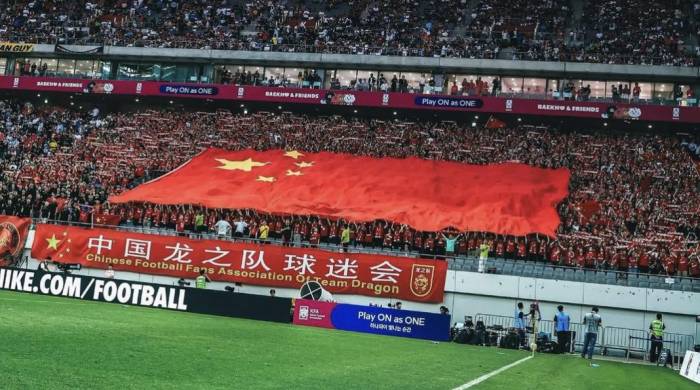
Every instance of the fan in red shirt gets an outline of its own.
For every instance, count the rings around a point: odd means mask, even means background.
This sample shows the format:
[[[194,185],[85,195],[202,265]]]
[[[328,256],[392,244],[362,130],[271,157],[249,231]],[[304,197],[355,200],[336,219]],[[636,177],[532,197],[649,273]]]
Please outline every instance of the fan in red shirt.
[[[433,254],[435,249],[435,240],[432,233],[430,233],[425,240],[424,245],[424,251],[429,254]]]
[[[388,230],[384,236],[383,242],[382,245],[383,248],[392,248],[393,236],[391,230]]]
[[[538,260],[541,261],[546,262],[548,258],[547,254],[549,247],[549,239],[550,238],[546,237],[546,241],[544,240],[540,240],[538,235]]]
[[[404,225],[402,228],[403,230],[403,242],[405,246],[405,250],[408,250],[413,243],[413,231],[409,228]]]
[[[382,246],[382,242],[384,238],[384,227],[382,222],[376,222],[373,231],[373,246],[376,247],[380,247]]]
[[[497,239],[496,244],[495,252],[497,257],[502,258],[504,257],[505,253],[505,244],[503,238],[499,236]]]
[[[317,248],[320,242],[320,231],[318,227],[319,226],[312,226],[310,235],[309,240],[309,242],[312,248]]]
[[[692,258],[694,259],[689,260],[689,274],[691,277],[698,278],[700,277],[700,259],[697,258],[699,257]]]
[[[505,258],[511,259],[515,258],[515,253],[516,245],[514,240],[512,236],[508,236],[505,246]]]
[[[402,233],[401,229],[394,227],[392,227],[393,238],[392,239],[392,248],[395,249],[401,249],[403,243],[402,242]]]
[[[675,274],[676,268],[676,259],[670,253],[666,252],[662,258],[662,265],[667,275],[671,276]]]
[[[535,261],[537,260],[538,252],[538,239],[540,238],[535,239],[531,238],[528,242],[527,259],[527,260],[531,261]]]
[[[585,268],[589,269],[593,269],[595,268],[596,258],[596,252],[594,247],[592,246],[588,246],[586,251],[585,258]]]
[[[423,246],[422,234],[421,234],[417,232],[416,233],[414,236],[414,250],[418,251],[422,250]]]
[[[327,221],[321,221],[319,231],[320,229],[320,238],[321,242],[326,243],[328,243],[329,231],[328,225]]]
[[[523,260],[526,258],[527,254],[527,248],[526,243],[524,239],[519,239],[517,245],[517,257],[519,260]]]
[[[678,258],[678,275],[681,276],[688,276],[689,266],[689,260],[686,251],[681,251]]]
[[[638,268],[639,258],[637,250],[630,252],[627,258],[628,260],[629,272],[637,273],[638,272]]]
[[[561,249],[557,241],[554,241],[550,243],[549,257],[549,260],[552,265],[559,265],[561,260],[560,255],[561,257]]]

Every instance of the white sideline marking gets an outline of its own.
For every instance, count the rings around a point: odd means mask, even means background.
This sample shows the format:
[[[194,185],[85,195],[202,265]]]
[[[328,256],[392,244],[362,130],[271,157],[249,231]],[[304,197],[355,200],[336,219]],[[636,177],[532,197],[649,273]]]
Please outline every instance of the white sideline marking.
[[[462,385],[453,389],[454,390],[462,390],[470,388],[496,375],[530,359],[534,356],[531,355],[524,358],[502,367],[496,370],[486,374],[469,382]]]

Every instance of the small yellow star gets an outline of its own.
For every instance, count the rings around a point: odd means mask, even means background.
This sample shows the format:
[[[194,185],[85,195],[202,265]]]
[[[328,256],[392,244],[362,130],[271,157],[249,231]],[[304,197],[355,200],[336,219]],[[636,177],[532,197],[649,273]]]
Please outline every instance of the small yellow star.
[[[301,161],[303,162],[294,163],[297,167],[301,168],[312,167],[313,165],[313,161],[311,162],[307,162]]]
[[[269,182],[271,183],[275,181],[276,180],[275,177],[259,176],[258,176],[256,180],[256,181],[265,182]]]
[[[47,243],[48,241],[48,245],[47,249],[50,249],[57,250],[57,246],[60,241],[56,237],[54,233],[51,238],[46,239]]]
[[[286,151],[284,155],[285,156],[290,157],[294,159],[298,159],[299,157],[305,155],[295,150],[292,151]]]
[[[227,170],[240,170],[244,171],[249,172],[255,167],[260,167],[269,164],[269,162],[257,162],[252,160],[252,158],[248,158],[248,159],[240,161],[234,161],[223,159],[214,159],[223,165],[216,168]]]
[[[289,176],[301,176],[302,174],[302,172],[300,171],[293,171],[288,169],[286,172],[286,175]]]

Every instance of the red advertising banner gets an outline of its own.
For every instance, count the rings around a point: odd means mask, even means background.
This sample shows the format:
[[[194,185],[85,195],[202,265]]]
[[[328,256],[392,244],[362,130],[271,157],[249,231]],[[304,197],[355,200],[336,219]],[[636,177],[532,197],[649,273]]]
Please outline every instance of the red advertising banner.
[[[264,102],[280,104],[288,103],[301,104],[370,107],[383,107],[391,109],[414,109],[440,111],[460,111],[505,114],[555,116],[564,116],[578,118],[635,120],[669,122],[700,123],[700,107],[600,102],[583,102],[548,99],[526,99],[484,96],[430,95],[402,93],[267,87],[140,81],[112,80],[92,80],[38,77],[0,76],[0,89],[7,89],[35,91],[110,94],[124,95],[162,96],[173,99],[181,98],[214,99]]]
[[[29,228],[31,224],[31,220],[27,218],[0,215],[0,266],[9,266],[14,264],[21,254],[26,240]]]
[[[569,169],[544,169],[516,163],[474,165],[414,158],[376,158],[328,152],[314,153],[278,150],[258,151],[252,149],[235,152],[210,148],[168,174],[109,199],[111,203],[148,202],[156,204],[196,204],[211,208],[250,209],[279,214],[314,215],[362,221],[381,219],[408,225],[418,230],[437,231],[447,228],[467,229],[522,236],[533,233],[554,236],[560,221],[556,206],[568,195]]]
[[[192,279],[199,275],[200,270],[204,270],[211,280],[216,281],[276,287],[300,288],[303,283],[313,280],[318,282],[330,293],[353,294],[426,302],[442,302],[444,292],[447,264],[443,261],[364,254],[334,252],[310,248],[299,248],[215,240],[197,240],[181,237],[152,235],[104,229],[88,229],[73,227],[39,224],[37,228],[32,249],[32,257],[39,259],[50,258],[61,263],[76,263],[89,268],[106,268],[111,264],[115,270],[162,275]]]

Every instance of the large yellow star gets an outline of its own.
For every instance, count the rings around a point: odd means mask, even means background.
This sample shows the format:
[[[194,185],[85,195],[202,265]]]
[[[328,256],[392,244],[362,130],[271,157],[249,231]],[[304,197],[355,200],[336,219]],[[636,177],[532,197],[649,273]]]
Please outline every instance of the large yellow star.
[[[256,181],[265,182],[269,182],[271,183],[275,181],[276,180],[275,177],[269,176],[271,177],[263,176],[258,176],[256,180]]]
[[[311,162],[307,162],[301,161],[303,162],[294,163],[297,167],[301,168],[312,167],[313,165],[313,161]]]
[[[51,238],[47,238],[46,241],[48,242],[48,246],[47,249],[50,249],[57,250],[57,246],[60,241],[56,237],[54,233]]]
[[[299,157],[305,155],[295,150],[292,151],[286,151],[284,155],[285,156],[290,157],[294,159],[298,159]]]
[[[216,168],[227,170],[240,170],[244,171],[249,172],[255,167],[260,167],[269,164],[269,162],[257,162],[252,160],[252,158],[248,158],[248,159],[240,161],[234,161],[223,159],[217,159],[215,160],[224,165],[218,167]]]
[[[293,171],[288,169],[286,172],[286,175],[289,176],[301,176],[302,174],[302,172],[300,171]]]

